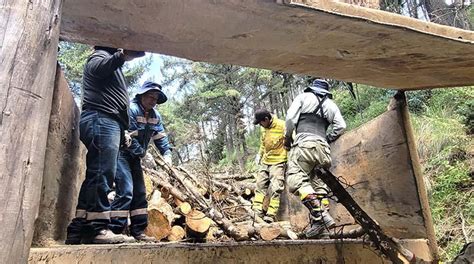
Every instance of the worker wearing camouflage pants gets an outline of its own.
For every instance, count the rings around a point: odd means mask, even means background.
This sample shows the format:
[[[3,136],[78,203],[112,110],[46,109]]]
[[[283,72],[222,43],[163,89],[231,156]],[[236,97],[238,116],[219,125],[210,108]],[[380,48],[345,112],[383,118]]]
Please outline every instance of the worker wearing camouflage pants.
[[[329,84],[324,80],[316,79],[311,86],[304,90],[304,93],[296,97],[289,108],[286,119],[285,147],[290,148],[287,175],[287,183],[289,191],[299,196],[304,205],[310,210],[311,227],[304,232],[308,238],[327,238],[329,235],[328,229],[336,224],[327,209],[329,204],[327,197],[328,191],[327,187],[315,174],[315,168],[329,168],[331,165],[331,159],[329,143],[335,140],[342,134],[345,129],[346,125],[338,107],[331,99],[332,95],[329,91]],[[332,125],[332,131],[328,134],[326,134],[330,125]],[[293,141],[293,134],[294,130],[296,135]]]
[[[256,177],[256,189],[252,207],[255,213],[260,217],[267,222],[273,222],[278,211],[280,203],[280,196],[284,188],[284,179],[287,157],[287,152],[284,146],[284,138],[285,126],[284,121],[272,116],[270,112],[266,110],[258,110],[255,114],[254,124],[258,124],[262,127],[260,149],[256,159],[256,164],[260,165],[259,172]],[[263,202],[267,193],[271,197],[266,214],[263,210]]]

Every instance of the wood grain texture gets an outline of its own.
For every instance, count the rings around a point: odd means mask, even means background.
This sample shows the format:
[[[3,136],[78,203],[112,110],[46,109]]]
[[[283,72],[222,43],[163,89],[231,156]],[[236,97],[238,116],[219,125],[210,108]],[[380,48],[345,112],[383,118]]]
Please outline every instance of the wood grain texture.
[[[181,0],[170,1],[162,0],[104,0],[100,1],[85,0],[81,1],[66,1],[61,30],[62,38],[90,44],[98,44],[150,51],[200,61],[216,63],[226,63],[330,78],[401,90],[468,85],[474,84],[474,32],[430,23],[378,10],[333,1],[311,0],[278,1],[244,0],[231,0],[221,1],[195,0],[191,1]]]
[[[56,58],[59,33],[59,21],[61,6],[61,0],[10,0],[0,2],[0,38],[1,42],[0,59],[0,161],[0,263],[23,263],[27,261],[34,230],[34,224],[38,211],[39,206],[49,120],[56,67]]]

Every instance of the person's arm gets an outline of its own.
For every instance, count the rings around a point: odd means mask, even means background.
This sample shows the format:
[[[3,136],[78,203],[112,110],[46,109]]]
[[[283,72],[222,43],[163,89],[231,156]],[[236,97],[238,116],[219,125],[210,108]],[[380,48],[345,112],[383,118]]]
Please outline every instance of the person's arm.
[[[123,58],[123,53],[119,52],[115,52],[115,53],[111,55],[104,51],[99,51],[94,53],[88,61],[86,66],[86,70],[93,76],[100,78],[105,78],[109,76],[116,70],[123,65],[125,61]]]
[[[327,105],[328,107],[327,111],[327,115],[326,117],[329,123],[332,124],[332,131],[327,135],[327,139],[328,143],[330,143],[334,141],[341,136],[344,132],[346,128],[346,124],[343,118],[339,108],[337,106],[333,101],[328,101]]]

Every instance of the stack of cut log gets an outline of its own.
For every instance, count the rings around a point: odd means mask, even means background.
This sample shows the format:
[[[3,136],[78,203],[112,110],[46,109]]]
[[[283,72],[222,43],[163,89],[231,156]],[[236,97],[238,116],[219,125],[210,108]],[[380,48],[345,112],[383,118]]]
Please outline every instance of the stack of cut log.
[[[153,147],[142,162],[145,176],[145,182],[150,182],[147,186],[149,224],[145,233],[161,241],[176,241],[207,242],[237,240],[235,241],[250,240],[298,239],[296,233],[292,231],[291,225],[288,221],[269,224],[254,214],[251,208],[251,200],[255,187],[252,175],[230,175],[216,174],[212,175],[208,173],[189,168],[171,166],[166,163]]]

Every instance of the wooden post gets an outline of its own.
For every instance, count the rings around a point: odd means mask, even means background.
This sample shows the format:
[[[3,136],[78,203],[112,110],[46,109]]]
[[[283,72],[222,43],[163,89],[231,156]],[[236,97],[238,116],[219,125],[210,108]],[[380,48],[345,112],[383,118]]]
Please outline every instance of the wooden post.
[[[34,224],[39,205],[48,128],[53,92],[59,34],[59,25],[62,0],[16,0],[14,1],[2,1],[0,8],[0,37],[1,41],[0,48],[0,175],[0,263],[26,263],[27,261],[34,230]]]

